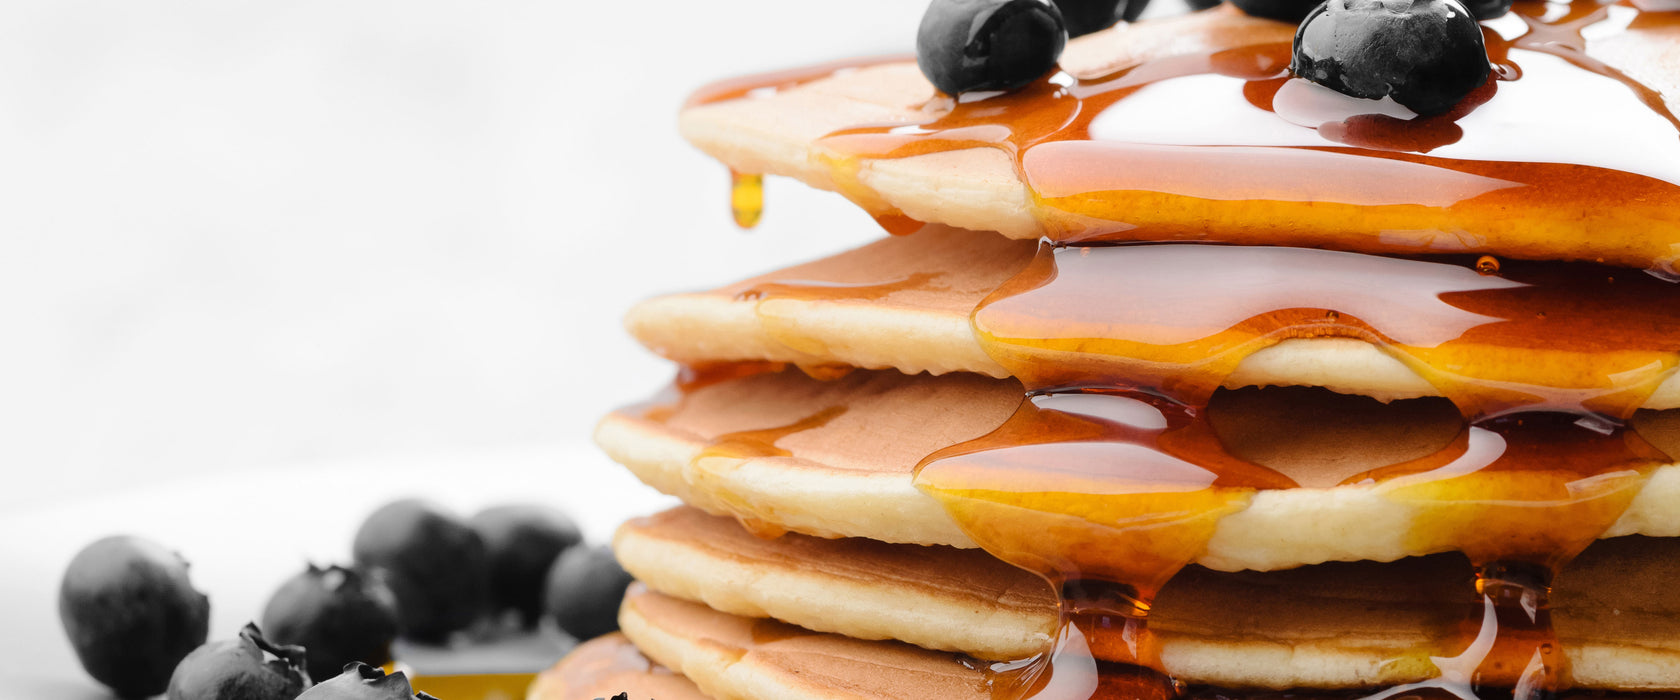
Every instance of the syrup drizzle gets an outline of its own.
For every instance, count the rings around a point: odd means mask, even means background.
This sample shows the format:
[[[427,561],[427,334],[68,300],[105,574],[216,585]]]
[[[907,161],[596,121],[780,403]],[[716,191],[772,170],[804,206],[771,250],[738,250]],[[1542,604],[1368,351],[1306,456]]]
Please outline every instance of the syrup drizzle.
[[[1288,79],[1289,43],[1270,43],[1157,59],[1105,76],[1083,79],[1059,73],[1014,93],[954,101],[942,96],[924,109],[934,116],[919,124],[862,125],[837,131],[818,141],[813,159],[827,166],[837,190],[876,215],[892,233],[911,230],[901,213],[860,182],[858,175],[868,162],[976,148],[1003,150],[1029,191],[1031,209],[1046,236],[1060,242],[1199,240],[1336,247],[1377,253],[1482,252],[1532,259],[1600,260],[1641,268],[1669,269],[1680,253],[1680,121],[1661,92],[1586,54],[1583,33],[1623,22],[1666,29],[1675,19],[1641,14],[1631,7],[1578,3],[1566,6],[1523,0],[1513,9],[1511,38],[1486,28],[1494,79],[1447,115],[1405,120],[1357,106],[1355,114],[1319,121],[1296,97],[1317,87]],[[1603,114],[1616,114],[1616,125],[1606,126]]]
[[[932,455],[919,466],[915,483],[937,499],[976,542],[999,558],[1040,574],[1062,591],[1063,628],[1054,651],[1034,660],[995,668],[997,698],[1073,698],[1121,696],[1048,694],[1043,676],[1097,674],[1113,662],[1160,670],[1145,624],[1154,591],[1204,549],[1220,519],[1244,507],[1256,491],[1294,486],[1286,477],[1228,455],[1198,417],[1224,379],[1248,354],[1290,338],[1343,337],[1371,342],[1418,372],[1461,410],[1468,422],[1462,435],[1435,455],[1357,475],[1347,481],[1412,507],[1411,551],[1463,550],[1477,569],[1482,605],[1469,613],[1457,647],[1433,654],[1441,674],[1427,686],[1469,697],[1543,697],[1569,685],[1567,670],[1546,611],[1552,574],[1617,520],[1653,468],[1671,460],[1621,424],[1680,362],[1680,310],[1674,286],[1638,272],[1590,265],[1516,261],[1490,266],[1484,261],[1407,260],[1319,250],[1174,244],[1063,248],[1046,243],[1037,259],[975,309],[971,323],[987,352],[1035,394],[1027,405],[992,435]]]
[[[765,512],[749,498],[739,495],[729,486],[732,473],[751,460],[790,456],[791,452],[778,445],[781,440],[804,431],[820,428],[847,412],[847,406],[835,404],[787,423],[765,428],[731,432],[714,436],[690,459],[684,470],[684,480],[721,502],[747,530],[762,537],[775,538],[789,531],[778,523],[773,513]],[[686,365],[679,374],[678,382],[662,397],[639,408],[642,418],[657,423],[666,423],[680,408],[681,403],[697,389],[707,385],[780,369],[783,365],[770,363],[726,363],[696,371]],[[684,382],[685,378],[697,372],[704,374],[704,380]]]
[[[1379,253],[1470,252],[1504,255],[1461,261],[1403,260],[1315,250],[1201,246],[1045,247],[1037,261],[975,309],[972,325],[989,355],[1027,385],[1030,401],[989,436],[933,454],[917,468],[916,482],[991,554],[1043,575],[1062,592],[1063,631],[1041,657],[991,667],[996,698],[1176,697],[1184,690],[1164,675],[1146,620],[1155,590],[1203,550],[1220,518],[1242,509],[1260,491],[1294,486],[1285,476],[1226,454],[1201,417],[1212,393],[1245,356],[1288,338],[1339,337],[1368,341],[1419,373],[1465,414],[1464,434],[1438,454],[1364,474],[1353,481],[1413,508],[1412,544],[1425,552],[1459,545],[1476,566],[1479,603],[1435,657],[1439,677],[1373,696],[1551,697],[1571,683],[1546,608],[1552,575],[1619,516],[1652,468],[1670,460],[1622,424],[1680,361],[1680,307],[1674,287],[1636,272],[1524,259],[1598,260],[1674,275],[1680,233],[1680,119],[1660,92],[1585,53],[1586,34],[1609,25],[1666,29],[1677,21],[1620,6],[1521,1],[1507,20],[1484,27],[1495,78],[1450,113],[1422,119],[1316,102],[1312,88],[1288,77],[1289,45],[1274,43],[1164,58],[1089,80],[1059,73],[1013,94],[929,104],[921,124],[863,125],[821,138],[813,158],[829,168],[834,185],[895,234],[920,226],[861,183],[867,162],[976,148],[1007,153],[1046,237],[1057,242],[1209,240],[1332,247]],[[1578,103],[1617,116],[1614,126],[1581,117]]]

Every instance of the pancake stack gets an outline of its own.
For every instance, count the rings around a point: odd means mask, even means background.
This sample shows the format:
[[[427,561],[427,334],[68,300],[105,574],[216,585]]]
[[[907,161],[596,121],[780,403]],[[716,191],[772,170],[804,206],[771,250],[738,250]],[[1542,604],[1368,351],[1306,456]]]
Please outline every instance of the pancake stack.
[[[596,438],[610,456],[687,506],[625,524],[614,541],[619,560],[638,578],[620,609],[622,633],[588,643],[533,686],[535,698],[970,698],[1545,697],[1680,691],[1680,374],[1680,119],[1680,18],[1627,5],[1522,3],[1484,27],[1497,77],[1448,114],[1411,120],[1336,111],[1287,74],[1292,26],[1221,8],[1118,27],[1071,42],[1057,74],[1017,92],[959,101],[937,94],[909,61],[867,60],[722,83],[699,92],[681,115],[684,135],[733,170],[738,221],[756,221],[761,174],[789,176],[848,197],[894,234],[862,248],[709,291],[652,299],[630,312],[629,331],[682,368],[669,392],[604,418]]]

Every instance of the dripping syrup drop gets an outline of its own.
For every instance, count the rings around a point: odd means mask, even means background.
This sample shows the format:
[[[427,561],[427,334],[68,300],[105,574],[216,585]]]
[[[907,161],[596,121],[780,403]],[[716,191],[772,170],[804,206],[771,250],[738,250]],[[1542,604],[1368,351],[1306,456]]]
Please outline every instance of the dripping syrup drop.
[[[751,229],[759,223],[763,210],[763,176],[759,174],[747,174],[731,170],[731,207],[734,221],[740,228]]]

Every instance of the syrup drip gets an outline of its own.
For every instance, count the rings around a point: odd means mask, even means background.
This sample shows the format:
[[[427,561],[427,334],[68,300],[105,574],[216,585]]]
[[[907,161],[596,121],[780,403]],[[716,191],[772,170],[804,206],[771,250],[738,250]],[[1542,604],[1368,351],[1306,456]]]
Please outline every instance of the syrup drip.
[[[1106,665],[1131,664],[1128,687],[1143,679],[1163,697],[1171,697],[1171,681],[1159,673],[1142,673],[1142,669],[1160,670],[1159,646],[1145,625],[1151,600],[1169,578],[1203,551],[1222,516],[1243,510],[1256,490],[1295,487],[1296,483],[1271,469],[1228,455],[1199,411],[1159,397],[1133,392],[1091,392],[1032,396],[1004,425],[985,437],[933,454],[917,467],[915,484],[940,500],[975,542],[1004,561],[1044,575],[1061,594],[1063,623],[1054,651],[1040,658],[992,668],[995,697],[1087,698],[1072,689],[1085,689],[1107,674],[1093,671]]]
[[[1349,478],[1412,508],[1411,551],[1464,550],[1477,570],[1482,604],[1468,615],[1460,639],[1433,655],[1441,674],[1425,684],[1383,692],[1380,697],[1425,687],[1461,697],[1548,697],[1570,683],[1546,607],[1552,575],[1619,518],[1652,469],[1671,460],[1621,424],[1680,363],[1680,308],[1673,285],[1636,272],[1590,265],[1512,261],[1491,272],[1485,264],[1385,258],[1320,250],[1172,244],[1066,248],[1046,244],[1035,261],[976,308],[972,323],[986,351],[1034,393],[1017,414],[991,435],[933,454],[918,467],[916,485],[940,500],[965,532],[994,556],[1042,575],[1062,592],[1063,625],[1055,647],[1039,658],[993,668],[996,698],[1117,698],[1092,679],[1119,673],[1134,694],[1141,668],[1161,668],[1145,620],[1156,590],[1203,551],[1222,517],[1243,509],[1257,491],[1295,486],[1286,476],[1229,455],[1199,416],[1227,375],[1251,353],[1290,338],[1355,338],[1372,343],[1414,369],[1456,404],[1469,422],[1460,437],[1434,455]],[[1172,681],[1157,672],[1147,686],[1172,696]]]
[[[744,174],[731,169],[731,208],[734,221],[741,229],[751,229],[758,224],[762,215],[764,203],[763,186],[763,176],[759,174]]]
[[[858,176],[868,162],[977,148],[997,149],[1009,155],[1044,235],[1061,242],[1109,240],[1205,240],[1333,247],[1381,253],[1496,252],[1518,258],[1599,260],[1636,267],[1665,269],[1675,261],[1680,230],[1680,121],[1659,91],[1585,54],[1582,33],[1621,22],[1650,27],[1674,23],[1672,18],[1640,14],[1632,7],[1579,3],[1566,7],[1525,0],[1512,11],[1523,30],[1512,38],[1486,30],[1496,78],[1447,115],[1407,120],[1384,114],[1359,114],[1296,126],[1279,115],[1300,119],[1301,108],[1281,93],[1288,79],[1289,43],[1271,43],[1159,59],[1089,80],[1059,73],[1014,93],[954,101],[941,96],[924,108],[934,116],[919,124],[862,125],[837,131],[818,141],[813,159],[828,166],[836,189],[876,215],[889,230],[904,231],[903,214],[861,183]]]

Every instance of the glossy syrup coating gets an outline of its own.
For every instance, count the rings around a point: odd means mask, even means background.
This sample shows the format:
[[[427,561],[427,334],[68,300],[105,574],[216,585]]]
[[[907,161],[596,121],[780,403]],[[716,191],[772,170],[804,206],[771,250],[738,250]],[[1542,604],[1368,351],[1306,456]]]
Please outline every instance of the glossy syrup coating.
[[[1481,28],[1469,11],[1457,0],[1328,0],[1304,19],[1295,37],[1291,72],[1297,76],[1353,97],[1376,100],[1389,98],[1422,116],[1445,113],[1487,80],[1491,70]]]
[[[394,595],[379,578],[336,565],[323,568],[311,564],[305,570],[283,583],[270,598],[262,613],[262,621],[272,639],[278,643],[299,645],[307,649],[307,664],[311,677],[321,679],[336,676],[351,661],[380,666],[391,661],[391,646],[399,630],[397,607]]]
[[[1060,11],[1048,0],[933,0],[925,12],[917,34],[917,62],[922,72],[940,91],[953,96],[974,91],[1008,91],[1022,87],[1054,69],[1067,40],[1067,34]]]
[[[168,700],[293,700],[310,685],[310,676],[305,669],[304,648],[270,643],[255,624],[247,624],[236,639],[208,643],[189,654],[175,669],[168,688]]]
[[[1680,28],[1680,15],[1641,12],[1625,5],[1523,1],[1514,4],[1506,34],[1486,31],[1487,52],[1500,69],[1446,113],[1419,119],[1397,104],[1351,98],[1290,75],[1293,33],[1284,25],[1215,10],[1195,20],[1198,26],[1240,31],[1239,46],[1220,45],[1152,58],[1110,72],[1040,80],[1018,91],[977,100],[931,103],[910,122],[843,126],[810,144],[834,188],[868,209],[890,232],[910,233],[921,226],[884,202],[859,176],[886,162],[974,149],[999,150],[1024,190],[1033,235],[1064,242],[1193,240],[1314,247],[1398,255],[1472,251],[1512,258],[1593,261],[1676,274],[1675,244],[1680,238],[1680,126],[1666,81],[1624,71],[1640,61],[1604,62],[1595,46],[1652,46]],[[1011,238],[1027,237],[1018,211],[970,203],[988,219],[965,221],[955,212],[939,222],[983,228],[995,220]],[[1585,142],[1555,136],[1565,124]],[[1595,32],[1627,42],[1586,41]],[[1185,111],[1185,94],[1194,94],[1196,110]],[[1325,96],[1337,112],[1321,114]]]
[[[402,633],[419,641],[444,642],[451,633],[467,628],[488,609],[489,563],[483,540],[464,520],[437,505],[420,500],[410,499],[389,503],[368,516],[355,535],[352,549],[357,568],[379,573],[395,595]]]
[[[61,580],[58,603],[60,617],[72,647],[87,672],[122,698],[148,697],[165,692],[177,663],[205,641],[208,631],[209,599],[192,586],[185,559],[155,543],[137,537],[113,536],[91,543],[74,557]]]

